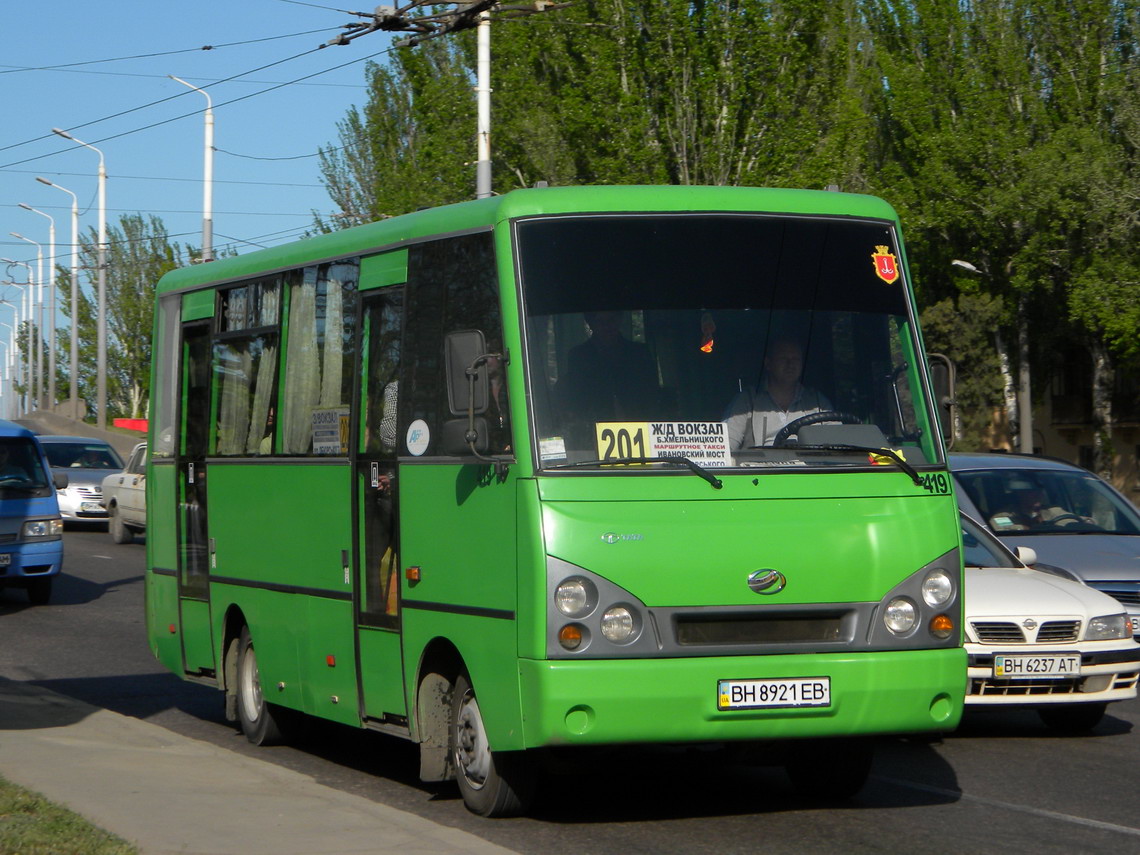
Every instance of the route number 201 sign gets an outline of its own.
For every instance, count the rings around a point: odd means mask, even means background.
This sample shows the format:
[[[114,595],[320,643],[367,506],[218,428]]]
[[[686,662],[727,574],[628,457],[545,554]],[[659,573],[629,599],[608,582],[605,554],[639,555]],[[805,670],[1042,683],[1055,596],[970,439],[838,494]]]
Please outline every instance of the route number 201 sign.
[[[604,460],[617,460],[646,457],[687,457],[701,466],[714,468],[730,466],[732,462],[728,447],[728,435],[724,422],[604,422],[595,424],[598,458]]]

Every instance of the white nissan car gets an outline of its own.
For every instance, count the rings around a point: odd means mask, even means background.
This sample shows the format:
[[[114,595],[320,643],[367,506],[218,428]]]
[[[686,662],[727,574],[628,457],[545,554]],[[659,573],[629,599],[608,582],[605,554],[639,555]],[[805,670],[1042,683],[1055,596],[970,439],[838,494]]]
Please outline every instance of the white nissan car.
[[[1133,640],[1130,618],[1118,601],[1080,582],[1029,566],[1037,560],[1032,548],[1020,547],[1016,557],[976,521],[962,514],[965,577],[965,645],[968,655],[968,684],[965,708],[1019,707],[1036,709],[1044,723],[1051,728],[1072,732],[1089,730],[1102,719],[1108,703],[1135,698],[1140,670],[1140,644]]]

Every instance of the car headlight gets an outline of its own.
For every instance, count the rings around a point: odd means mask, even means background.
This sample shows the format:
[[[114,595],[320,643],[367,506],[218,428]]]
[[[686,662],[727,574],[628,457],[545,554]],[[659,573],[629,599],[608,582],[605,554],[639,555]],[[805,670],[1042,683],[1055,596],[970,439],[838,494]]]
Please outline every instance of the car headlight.
[[[883,616],[884,623],[891,632],[897,635],[903,635],[911,631],[916,624],[918,611],[914,603],[906,597],[896,597],[888,603]]]
[[[21,532],[22,539],[29,540],[63,536],[63,524],[60,518],[27,521],[23,524]]]
[[[1115,614],[1117,615],[1100,616],[1090,619],[1086,631],[1086,640],[1126,639],[1131,637],[1131,622],[1126,614]]]
[[[939,568],[927,574],[922,584],[922,595],[925,602],[932,607],[937,607],[945,604],[953,597],[954,587],[953,582],[949,574]]]

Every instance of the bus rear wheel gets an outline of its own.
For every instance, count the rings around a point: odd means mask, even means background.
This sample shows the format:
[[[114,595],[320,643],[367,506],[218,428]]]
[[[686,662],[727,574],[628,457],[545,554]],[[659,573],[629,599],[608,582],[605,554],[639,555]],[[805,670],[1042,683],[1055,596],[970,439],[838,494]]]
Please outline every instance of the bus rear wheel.
[[[266,701],[262,692],[259,671],[254,647],[248,627],[242,627],[237,654],[237,710],[241,728],[248,741],[255,745],[273,745],[283,742],[283,732],[276,719],[273,706]]]
[[[507,817],[522,814],[532,803],[537,779],[533,759],[524,752],[493,752],[490,747],[476,696],[467,675],[459,675],[453,689],[450,720],[450,742],[456,780],[466,807],[474,813],[488,817]]]

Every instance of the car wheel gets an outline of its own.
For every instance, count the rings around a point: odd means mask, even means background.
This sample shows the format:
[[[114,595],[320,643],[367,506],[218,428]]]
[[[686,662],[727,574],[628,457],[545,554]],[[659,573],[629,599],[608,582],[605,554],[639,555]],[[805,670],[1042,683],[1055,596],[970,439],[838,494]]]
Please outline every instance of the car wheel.
[[[1089,731],[1101,721],[1105,713],[1107,704],[1103,703],[1092,703],[1063,706],[1044,707],[1038,710],[1039,716],[1047,727],[1059,731],[1069,733],[1077,733]]]
[[[250,743],[261,746],[278,744],[284,741],[284,734],[277,720],[277,708],[264,700],[255,650],[248,627],[243,627],[239,641],[237,655],[237,710],[242,731]]]
[[[785,763],[785,769],[796,791],[800,794],[809,798],[830,801],[852,798],[865,784],[870,772],[874,751],[874,740],[867,738],[821,739],[794,743],[790,750],[791,759]]]
[[[456,779],[466,807],[474,813],[488,817],[516,816],[524,812],[533,800],[537,778],[533,758],[525,752],[493,752],[490,747],[475,694],[467,676],[459,675],[453,689],[450,722],[450,739]]]
[[[133,542],[134,538],[134,534],[123,522],[116,508],[110,508],[109,513],[108,528],[113,542],[117,544],[125,544]]]
[[[27,592],[30,603],[34,605],[46,605],[50,601],[53,585],[53,581],[51,577],[30,580],[27,585]]]

